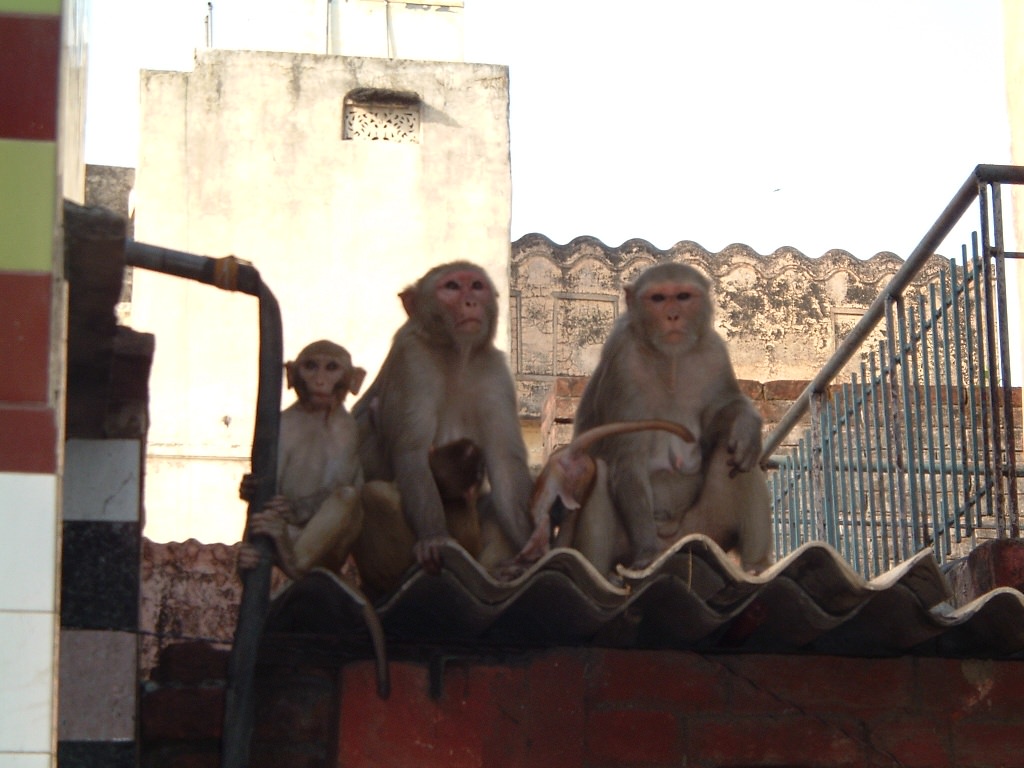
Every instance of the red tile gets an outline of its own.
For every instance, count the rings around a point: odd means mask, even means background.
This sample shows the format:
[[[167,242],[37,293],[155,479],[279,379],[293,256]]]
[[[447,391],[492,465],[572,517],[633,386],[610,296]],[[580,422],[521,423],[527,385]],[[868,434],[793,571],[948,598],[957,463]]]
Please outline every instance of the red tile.
[[[0,402],[13,403],[32,403],[46,405],[49,401],[50,327],[52,293],[50,274],[31,275],[0,272]]]
[[[61,40],[61,16],[0,14],[0,138],[15,139],[52,140],[56,138],[57,102]]]
[[[56,472],[57,439],[56,416],[53,408],[25,408],[0,406],[0,472],[51,473]]]

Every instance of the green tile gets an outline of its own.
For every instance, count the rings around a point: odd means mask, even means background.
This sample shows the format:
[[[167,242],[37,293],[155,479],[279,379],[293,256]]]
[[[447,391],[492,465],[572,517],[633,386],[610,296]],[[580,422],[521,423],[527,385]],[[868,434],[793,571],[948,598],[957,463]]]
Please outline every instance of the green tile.
[[[19,140],[0,140],[0,236],[0,269],[51,272],[53,267],[54,223],[56,204],[56,143]]]
[[[0,0],[0,14],[7,13],[51,15],[59,15],[61,11],[61,0]]]

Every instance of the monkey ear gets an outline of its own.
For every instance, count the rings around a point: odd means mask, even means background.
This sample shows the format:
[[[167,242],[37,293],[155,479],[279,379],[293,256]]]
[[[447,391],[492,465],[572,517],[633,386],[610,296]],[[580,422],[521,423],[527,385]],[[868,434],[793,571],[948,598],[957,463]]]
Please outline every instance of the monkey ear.
[[[415,304],[416,292],[414,287],[408,287],[399,294],[404,309],[409,317],[413,317],[415,310]]]
[[[348,391],[353,395],[358,394],[366,375],[365,369],[358,367],[353,367],[350,372],[347,381]]]
[[[294,361],[286,361],[284,365],[286,376],[287,389],[291,389],[295,388],[295,365]]]
[[[634,305],[636,294],[635,284],[627,284],[623,286],[627,307],[631,309]]]

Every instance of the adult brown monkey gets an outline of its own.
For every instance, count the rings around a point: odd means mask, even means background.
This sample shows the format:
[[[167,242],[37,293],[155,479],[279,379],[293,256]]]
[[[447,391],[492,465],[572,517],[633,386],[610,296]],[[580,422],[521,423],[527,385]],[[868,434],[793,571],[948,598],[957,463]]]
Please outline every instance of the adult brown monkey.
[[[663,419],[681,424],[700,437],[700,453],[695,453],[678,437],[659,430],[604,438],[592,452],[607,464],[606,487],[597,489],[578,519],[574,544],[605,573],[618,561],[637,569],[648,566],[656,556],[685,534],[700,532],[709,536],[725,549],[737,549],[744,568],[758,572],[771,562],[770,500],[764,475],[758,464],[762,443],[760,414],[740,390],[723,340],[713,328],[710,282],[693,267],[676,263],[664,263],[645,270],[632,285],[625,286],[627,310],[617,321],[602,350],[600,361],[582,396],[574,424],[577,434],[602,424],[643,419]],[[627,543],[625,552],[615,541]]]
[[[371,579],[384,588],[395,583],[408,563],[416,562],[430,572],[440,569],[442,546],[456,539],[446,520],[444,504],[430,465],[430,453],[465,437],[481,451],[489,492],[480,499],[484,546],[480,561],[487,565],[512,555],[525,543],[531,531],[527,511],[532,485],[525,446],[518,422],[514,384],[503,356],[493,344],[498,308],[496,291],[486,272],[472,263],[461,261],[436,266],[399,295],[409,319],[398,331],[377,378],[352,410],[361,429],[360,456],[369,481],[393,481],[394,486],[368,481],[363,494],[365,521],[357,552],[361,575],[377,567],[384,571]],[[488,536],[488,521],[496,522],[500,535]]]
[[[277,565],[290,578],[297,579],[319,565],[338,573],[361,526],[361,512],[358,501],[363,475],[357,452],[358,433],[355,421],[344,406],[346,395],[358,393],[365,376],[365,370],[354,366],[347,350],[331,341],[321,340],[307,345],[294,360],[285,363],[287,385],[296,391],[297,400],[281,413],[279,435],[277,493],[249,522],[249,534],[268,535],[274,541]],[[244,543],[239,554],[239,568],[253,568],[258,561],[258,549]],[[258,478],[247,474],[240,485],[240,496],[251,501]]]

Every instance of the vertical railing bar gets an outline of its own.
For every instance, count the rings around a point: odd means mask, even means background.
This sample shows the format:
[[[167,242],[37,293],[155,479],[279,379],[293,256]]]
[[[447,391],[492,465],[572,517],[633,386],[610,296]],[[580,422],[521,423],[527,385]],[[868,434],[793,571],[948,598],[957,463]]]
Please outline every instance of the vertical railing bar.
[[[922,338],[924,318],[917,316],[914,306],[908,302],[907,311],[909,322],[908,345],[908,356],[910,371],[911,392],[913,401],[912,416],[907,422],[908,428],[907,439],[910,446],[908,450],[916,480],[916,485],[912,487],[912,498],[910,507],[913,523],[913,552],[915,553],[928,543],[930,537],[927,516],[927,469],[924,459],[924,449],[922,407],[922,390],[918,342]]]
[[[835,521],[836,504],[834,499],[835,485],[832,471],[833,463],[833,446],[831,436],[831,421],[829,417],[829,401],[825,395],[816,393],[811,400],[816,402],[812,407],[812,414],[816,413],[819,424],[820,450],[815,452],[817,476],[820,483],[816,493],[821,503],[821,509],[819,513],[819,536],[831,545],[839,549],[837,528]]]
[[[981,222],[981,253],[984,282],[986,345],[986,360],[988,384],[988,401],[990,405],[990,417],[991,463],[987,464],[987,477],[992,484],[994,478],[996,529],[998,539],[1006,538],[1007,520],[1005,501],[1003,495],[1002,441],[999,406],[1000,399],[998,381],[1000,361],[997,357],[995,337],[995,300],[993,296],[993,285],[994,281],[990,248],[989,213],[989,187],[985,185],[979,189],[979,199],[984,202],[984,212]]]
[[[797,465],[794,479],[797,484],[793,502],[796,506],[793,511],[793,519],[790,525],[794,550],[804,543],[804,533],[803,528],[805,512],[808,508],[807,479],[807,471],[804,465],[804,439],[801,439],[797,448],[799,452],[795,459]]]
[[[943,337],[947,343],[945,362],[945,378],[949,424],[949,434],[951,442],[950,453],[952,468],[950,474],[952,485],[953,524],[955,528],[955,540],[958,545],[962,540],[962,519],[968,516],[966,507],[961,515],[960,506],[959,473],[955,470],[956,459],[963,449],[963,445],[957,438],[963,434],[963,422],[961,417],[958,429],[956,423],[962,396],[960,382],[961,366],[957,280],[957,267],[955,261],[951,259],[949,263],[948,281],[942,281],[942,300],[944,306],[949,305],[951,310],[943,315]],[[954,390],[951,365],[955,365],[958,372],[957,383]],[[949,345],[950,333],[949,314],[952,313],[953,343]]]
[[[943,370],[948,371],[948,336],[943,335],[940,343],[939,327],[941,321],[944,332],[947,327],[947,308],[945,302],[939,304],[937,285],[933,282],[928,289],[932,314],[932,357],[934,369],[936,399],[935,403],[936,437],[938,443],[939,475],[939,487],[942,495],[937,497],[941,519],[941,530],[944,556],[948,557],[951,553],[949,488],[950,478],[947,472],[949,465],[947,454],[950,448],[947,444],[946,416],[945,409],[948,405],[949,389],[944,386]],[[944,298],[946,277],[944,273],[940,278],[939,284],[942,288]],[[940,533],[936,527],[936,537]]]
[[[842,384],[835,393],[832,404],[832,413],[835,424],[833,431],[836,463],[835,467],[837,506],[838,528],[843,534],[847,562],[853,563],[854,548],[852,540],[854,522],[849,491],[849,458],[845,444],[845,436],[849,427],[848,413],[845,407],[845,397],[841,392],[846,385]]]
[[[847,475],[846,487],[850,524],[848,534],[852,539],[853,560],[856,568],[862,572],[860,534],[863,529],[862,512],[859,501],[855,480],[859,458],[859,453],[854,453],[853,432],[857,420],[856,413],[856,399],[850,383],[844,383],[842,388],[844,412],[846,416],[845,431],[845,449],[847,469],[845,474]],[[856,376],[854,375],[853,386],[856,386]]]
[[[777,562],[787,549],[785,541],[785,529],[786,511],[785,506],[788,501],[788,495],[785,488],[785,483],[788,482],[787,467],[789,456],[786,454],[779,457],[774,470],[771,474],[773,497],[773,528],[774,532],[773,543],[773,558]]]
[[[795,548],[796,543],[795,526],[798,521],[797,515],[799,511],[794,505],[798,498],[799,488],[799,478],[794,469],[794,458],[792,452],[787,458],[787,462],[785,466],[787,477],[786,484],[789,489],[789,495],[785,507],[787,517],[784,527],[784,534],[788,543],[786,548],[779,552],[778,557],[783,557]]]
[[[782,466],[780,463],[771,474],[769,482],[769,486],[771,490],[771,523],[772,535],[771,539],[772,545],[772,560],[778,560],[778,551],[779,533],[778,526],[779,510],[782,505],[782,501],[779,495],[778,489],[779,477],[782,473]]]
[[[821,407],[822,393],[815,393],[811,396],[809,405],[811,430],[808,458],[810,465],[810,484],[816,539],[829,542],[827,520],[829,512],[827,498],[827,477],[824,471],[825,461],[824,457],[826,438],[823,429]]]
[[[847,562],[851,562],[851,509],[847,486],[847,460],[844,442],[845,425],[848,412],[846,400],[846,384],[844,383],[836,393],[831,403],[830,411],[834,424],[832,430],[834,450],[834,476],[837,481],[834,485],[834,492],[837,500],[836,513],[837,532],[842,532],[842,551]]]
[[[846,523],[845,479],[841,472],[840,461],[842,456],[841,427],[838,402],[831,393],[825,397],[823,411],[826,415],[829,427],[829,462],[825,464],[827,476],[830,483],[831,519],[837,546],[843,553],[845,559],[849,562],[849,544]]]
[[[800,440],[798,444],[799,488],[799,495],[800,508],[797,515],[794,519],[794,525],[797,526],[795,543],[798,547],[807,539],[806,535],[809,517],[811,513],[811,495],[809,491],[809,469],[806,464],[806,437]]]
[[[1015,539],[1020,537],[1020,526],[1016,471],[1015,430],[1013,407],[1013,394],[1006,284],[1005,257],[1001,192],[1001,185],[996,182],[991,184],[993,192],[992,197],[996,278],[996,293],[998,321],[1003,420],[1006,451],[1003,472],[1007,495],[1007,511],[1010,537]]]
[[[903,533],[903,559],[909,558],[914,552],[919,541],[918,521],[916,513],[917,505],[917,454],[913,436],[913,409],[916,404],[910,381],[911,369],[910,343],[908,340],[907,315],[912,313],[912,308],[907,307],[900,301],[898,339],[901,355],[901,370],[900,383],[903,408],[903,432],[899,445],[905,449],[905,466],[901,468],[907,477],[908,491],[900,510]]]
[[[801,518],[801,543],[811,540],[811,532],[812,518],[816,519],[815,504],[816,493],[809,457],[811,450],[805,439],[801,439],[799,445],[800,463],[804,470],[805,480],[802,491],[804,497],[803,509],[807,511]]]
[[[853,433],[852,438],[855,444],[856,474],[851,480],[851,487],[856,482],[855,503],[858,513],[860,555],[862,559],[862,573],[869,578],[871,573],[868,551],[868,512],[870,502],[865,496],[865,466],[866,460],[864,456],[866,449],[861,431],[862,417],[866,408],[866,399],[863,374],[864,366],[863,359],[860,366],[861,376],[853,374],[852,379],[854,408],[856,412],[853,421]]]
[[[847,441],[853,444],[850,455],[857,464],[853,469],[854,473],[850,478],[850,486],[853,490],[854,507],[857,511],[857,546],[860,551],[858,562],[865,579],[870,573],[869,558],[867,554],[867,505],[864,496],[864,445],[860,427],[866,400],[864,396],[864,378],[855,374],[851,375],[854,416],[852,433]],[[862,358],[859,371],[863,374],[864,363]]]
[[[803,488],[800,463],[800,452],[802,448],[803,438],[800,438],[791,450],[790,455],[792,463],[791,467],[793,484],[790,504],[796,504],[796,509],[790,508],[789,535],[790,547],[794,546],[799,539],[798,527],[801,523],[800,513],[806,508],[803,497]],[[783,551],[783,556],[792,550]]]
[[[878,536],[873,517],[873,530],[875,539],[874,554],[874,567],[876,574],[881,572],[881,569],[888,570],[889,555],[887,519],[886,514],[887,506],[884,502],[888,485],[880,463],[882,459],[882,434],[879,427],[879,401],[882,394],[883,378],[877,370],[876,353],[872,351],[869,357],[869,370],[871,379],[872,403],[871,423],[873,427],[873,443],[876,449],[878,466],[869,474],[869,483],[874,476],[878,478],[878,489],[872,492],[872,499],[877,492],[877,508],[878,523],[881,528],[881,537]],[[878,551],[880,541],[882,549],[882,561],[880,561]]]
[[[902,474],[899,467],[898,447],[893,443],[897,428],[893,422],[897,412],[892,379],[894,375],[891,359],[888,355],[892,336],[885,339],[879,341],[879,355],[881,390],[881,409],[883,420],[886,461],[887,490],[888,494],[887,515],[889,534],[887,539],[891,545],[891,563],[887,562],[886,567],[899,562],[899,530],[897,517],[898,499],[902,491],[900,485]],[[891,327],[891,311],[887,311],[887,325]]]
[[[784,471],[781,464],[770,474],[770,490],[772,501],[772,526],[773,558],[776,562],[779,558],[781,533],[779,522],[781,514],[782,498],[779,491],[780,477]]]
[[[793,491],[790,502],[789,538],[791,551],[799,546],[801,542],[800,528],[802,511],[806,509],[806,504],[800,503],[804,498],[804,488],[806,481],[802,468],[799,464],[799,455],[794,455],[791,459],[790,469],[793,485]]]
[[[900,342],[898,328],[902,327],[902,300],[895,299],[890,303],[887,315],[888,331],[887,335],[888,347],[887,352],[889,363],[889,395],[892,402],[886,411],[889,428],[889,437],[890,459],[896,481],[895,503],[892,510],[894,551],[894,562],[898,563],[905,559],[910,549],[906,522],[907,470],[904,453],[902,424],[904,413],[901,397],[902,393],[900,379],[902,378],[904,365],[901,358],[897,357],[896,347]]]
[[[965,480],[965,503],[969,509],[973,509],[973,517],[974,529],[982,525],[980,461],[981,444],[979,438],[982,429],[979,424],[981,403],[975,380],[980,380],[981,365],[976,360],[977,354],[976,349],[979,331],[975,329],[975,319],[978,315],[978,304],[976,297],[977,284],[976,263],[973,254],[969,263],[967,258],[968,248],[965,244],[962,250],[965,307],[964,312],[965,338],[967,346],[967,402],[971,424],[970,439],[970,462],[964,460],[965,468],[969,463],[973,470]],[[972,243],[976,242],[977,233],[972,233]],[[966,486],[970,479],[970,489]]]
[[[977,349],[977,386],[980,411],[982,462],[981,469],[975,472],[979,482],[976,492],[979,499],[984,501],[984,514],[990,518],[995,520],[995,511],[993,507],[993,496],[991,492],[990,474],[992,469],[989,404],[989,393],[983,382],[987,374],[988,353],[985,344],[987,335],[982,313],[985,300],[984,287],[985,277],[984,260],[979,254],[978,237],[976,233],[972,238],[972,251],[975,324],[976,328],[975,345]],[[982,215],[984,224],[985,210],[983,206]],[[998,521],[996,521],[998,536]]]
[[[938,407],[938,391],[932,387],[930,368],[931,358],[935,356],[936,345],[929,346],[924,320],[926,313],[926,300],[923,292],[919,297],[919,314],[922,319],[921,338],[921,365],[924,388],[924,399],[927,449],[928,453],[929,487],[928,512],[930,512],[932,545],[938,562],[945,563],[945,553],[941,551],[940,532],[938,520],[938,493],[935,455],[935,419],[933,415],[933,406]],[[928,315],[927,325],[933,336],[935,331],[934,312],[934,284],[931,293],[931,311]],[[922,517],[926,513],[922,508]]]

